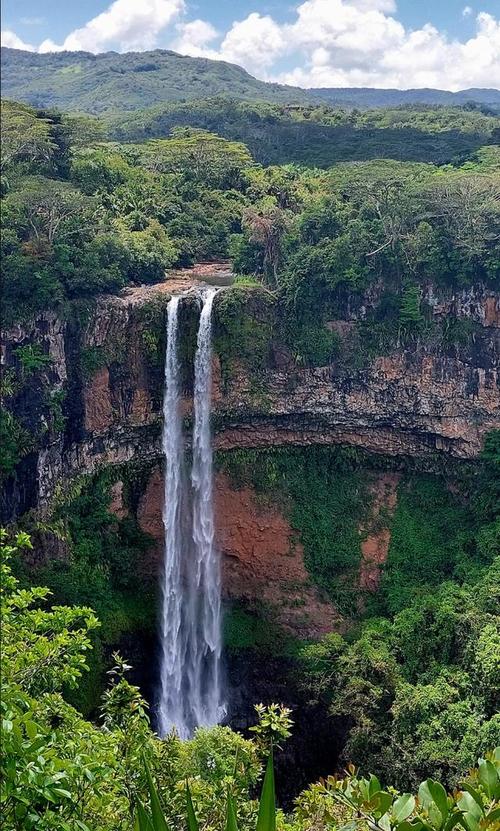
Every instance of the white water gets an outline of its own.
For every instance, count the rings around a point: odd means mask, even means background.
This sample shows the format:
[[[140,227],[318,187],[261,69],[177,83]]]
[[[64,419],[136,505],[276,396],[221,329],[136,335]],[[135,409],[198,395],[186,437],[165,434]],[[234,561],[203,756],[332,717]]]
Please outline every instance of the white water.
[[[179,298],[172,298],[168,306],[167,341],[164,407],[163,448],[166,458],[164,514],[165,540],[165,557],[162,585],[160,692],[158,711],[158,732],[163,737],[174,727],[182,738],[189,737],[196,727],[215,725],[222,715],[220,674],[221,638],[220,570],[218,553],[215,548],[212,488],[212,452],[210,428],[211,388],[211,314],[215,289],[205,293],[200,319],[195,360],[194,420],[191,477],[186,476],[181,422],[178,347],[178,314]]]

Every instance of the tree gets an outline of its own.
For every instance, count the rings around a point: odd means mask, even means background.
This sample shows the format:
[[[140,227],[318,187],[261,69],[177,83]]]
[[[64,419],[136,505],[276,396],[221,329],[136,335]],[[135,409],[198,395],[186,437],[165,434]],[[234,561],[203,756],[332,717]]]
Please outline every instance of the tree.
[[[406,287],[403,291],[400,301],[400,307],[399,314],[400,322],[403,328],[413,331],[418,331],[424,322],[424,318],[421,312],[421,291],[418,285],[413,284]]]
[[[29,240],[33,240],[37,251],[43,251],[45,245],[51,248],[56,240],[63,240],[79,231],[78,227],[71,226],[67,221],[75,217],[83,217],[85,209],[90,210],[93,206],[92,201],[70,185],[69,183],[36,176],[24,179],[20,189],[10,194],[6,200],[7,204],[20,211],[21,222],[26,228]]]
[[[487,265],[486,271],[489,277],[496,279],[500,278],[500,262],[498,256],[498,250],[500,238],[500,183],[497,175],[481,175],[462,174],[446,177],[443,181],[437,180],[424,194],[434,222],[442,229],[451,246],[456,247],[468,267],[479,267]]]
[[[0,134],[1,144],[1,167],[2,173],[16,162],[27,162],[30,166],[36,162],[43,165],[50,162],[54,154],[56,146],[51,133],[51,123],[49,119],[37,116],[36,111],[26,105],[11,101],[2,101]]]
[[[249,208],[243,214],[243,226],[249,234],[249,242],[259,244],[263,251],[263,267],[269,281],[272,285],[277,285],[278,271],[282,257],[282,240],[289,223],[287,215],[284,211],[277,207],[271,207],[258,212]]]
[[[155,172],[170,173],[182,173],[188,179],[192,179],[209,187],[224,189],[241,187],[243,172],[254,163],[251,156],[244,144],[227,140],[207,131],[191,128],[177,128],[172,131],[172,137],[168,139],[150,141],[141,148],[141,158],[146,168]]]

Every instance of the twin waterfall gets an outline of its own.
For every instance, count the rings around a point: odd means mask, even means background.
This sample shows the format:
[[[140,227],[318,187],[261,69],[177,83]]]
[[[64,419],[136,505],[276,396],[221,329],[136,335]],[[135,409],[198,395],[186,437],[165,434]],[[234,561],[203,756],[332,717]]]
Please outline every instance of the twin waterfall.
[[[220,674],[221,634],[220,569],[218,555],[214,545],[214,526],[212,488],[212,453],[210,429],[211,387],[211,315],[215,289],[204,294],[199,326],[195,363],[194,415],[191,470],[188,474],[184,449],[180,400],[180,366],[178,354],[178,314],[180,297],[173,297],[168,305],[163,432],[162,443],[166,461],[163,521],[165,533],[164,568],[162,576],[160,683],[158,710],[158,734],[164,737],[174,726],[181,738],[188,738],[196,727],[214,725],[219,721],[222,713]]]

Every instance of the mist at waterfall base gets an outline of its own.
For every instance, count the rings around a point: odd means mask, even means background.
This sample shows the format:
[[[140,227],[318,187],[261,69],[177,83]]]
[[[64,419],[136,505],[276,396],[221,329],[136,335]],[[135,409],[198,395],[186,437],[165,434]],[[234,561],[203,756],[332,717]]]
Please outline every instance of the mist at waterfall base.
[[[185,451],[182,424],[178,332],[180,296],[174,296],[169,302],[167,310],[167,347],[166,351],[162,446],[165,458],[164,501],[163,519],[165,535],[164,560],[161,583],[160,652],[160,677],[157,710],[157,732],[164,737],[174,726],[180,738],[188,738],[197,727],[217,725],[223,715],[220,672],[221,654],[221,596],[219,556],[215,546],[212,483],[212,451],[210,427],[211,392],[211,335],[212,307],[215,290],[210,289],[203,293],[194,369],[194,418],[191,461]]]

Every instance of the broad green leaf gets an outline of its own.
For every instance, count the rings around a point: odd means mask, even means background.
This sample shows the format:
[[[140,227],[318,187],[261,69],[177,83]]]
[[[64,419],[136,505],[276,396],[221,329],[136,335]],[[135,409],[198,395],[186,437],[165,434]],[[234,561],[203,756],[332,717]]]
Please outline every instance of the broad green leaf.
[[[227,795],[226,820],[226,831],[238,831],[236,813],[234,800],[228,788]]]
[[[187,817],[188,831],[199,831],[198,821],[197,821],[192,800],[189,784],[186,781],[186,791],[187,813]]]
[[[377,777],[372,774],[369,781],[369,793],[370,797],[374,796],[377,793],[381,791],[381,785]]]
[[[487,823],[491,824],[500,821],[500,807],[496,808],[493,809],[493,810],[486,814],[486,819]]]
[[[456,812],[451,814],[443,827],[443,831],[452,831],[453,828],[460,823],[462,823],[463,817],[462,812]]]
[[[373,798],[373,802],[375,803],[375,813],[382,817],[388,811],[391,806],[393,802],[393,796],[388,793],[383,791],[379,791]]]
[[[468,831],[478,831],[479,827],[479,823],[476,817],[469,813],[463,813],[461,819],[462,823]]]
[[[58,796],[61,796],[65,798],[71,799],[72,795],[68,790],[61,788],[57,787],[53,789],[53,793]]]
[[[274,782],[274,777],[273,754],[271,750],[266,769],[259,806],[258,818],[257,822],[256,831],[275,831],[276,827],[275,783]]]
[[[383,830],[381,831],[391,831],[391,823],[390,818],[388,814],[385,814],[379,818],[377,821],[377,826]]]
[[[449,813],[447,795],[443,786],[439,783],[431,779],[428,779],[420,785],[419,792],[419,796],[420,800],[426,809],[432,809],[433,804],[437,807],[444,823]]]
[[[495,767],[489,760],[482,760],[479,766],[479,779],[489,797],[494,799],[498,783],[499,778]]]
[[[144,758],[144,763],[150,799],[150,805],[154,831],[169,831],[161,807],[157,791],[152,779],[146,760]]]
[[[422,831],[425,827],[424,823],[420,819],[415,819],[410,822],[406,820],[399,822],[396,827],[397,831]]]
[[[31,721],[26,721],[25,726],[26,732],[28,736],[31,740],[34,740],[38,732],[37,726],[34,722],[30,720]]]
[[[392,814],[396,822],[401,822],[411,815],[415,807],[415,798],[410,794],[405,793],[396,799],[392,807]]]
[[[472,795],[471,793],[464,791],[457,802],[459,809],[471,815],[479,820],[483,814],[482,807]]]
[[[469,783],[463,783],[461,786],[463,790],[469,794],[473,798],[482,813],[483,810],[483,799],[478,791],[472,787]]]

